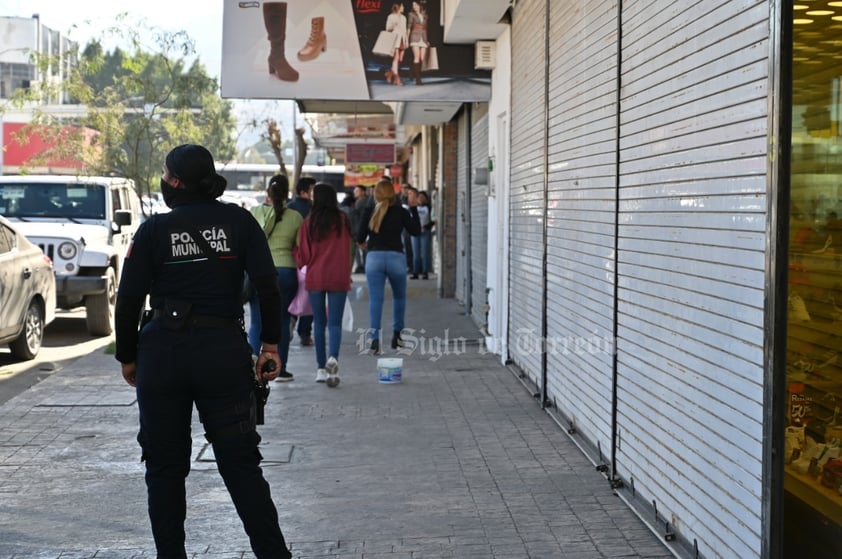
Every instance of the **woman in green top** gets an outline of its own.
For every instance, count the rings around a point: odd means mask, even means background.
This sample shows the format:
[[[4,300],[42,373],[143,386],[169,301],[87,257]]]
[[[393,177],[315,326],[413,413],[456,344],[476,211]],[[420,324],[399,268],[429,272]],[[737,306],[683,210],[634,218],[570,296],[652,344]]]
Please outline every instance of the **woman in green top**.
[[[285,211],[286,201],[289,195],[289,182],[285,175],[275,175],[270,179],[265,203],[252,209],[251,213],[262,227],[267,236],[268,242],[277,272],[277,277],[281,298],[280,327],[280,339],[277,344],[281,368],[277,381],[282,382],[292,381],[294,377],[287,369],[290,340],[290,316],[288,308],[297,291],[298,285],[296,262],[292,252],[297,245],[298,232],[303,220],[300,213],[293,211]],[[247,338],[255,355],[261,346],[261,323],[258,299],[253,297],[249,300],[250,312],[250,325]]]

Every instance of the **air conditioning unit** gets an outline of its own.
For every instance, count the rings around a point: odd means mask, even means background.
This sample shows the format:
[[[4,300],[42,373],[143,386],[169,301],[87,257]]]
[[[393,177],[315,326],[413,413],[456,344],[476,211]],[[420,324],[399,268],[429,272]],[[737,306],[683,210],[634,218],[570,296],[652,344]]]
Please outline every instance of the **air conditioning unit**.
[[[475,69],[488,70],[493,70],[496,66],[496,50],[495,41],[477,41],[475,44]]]

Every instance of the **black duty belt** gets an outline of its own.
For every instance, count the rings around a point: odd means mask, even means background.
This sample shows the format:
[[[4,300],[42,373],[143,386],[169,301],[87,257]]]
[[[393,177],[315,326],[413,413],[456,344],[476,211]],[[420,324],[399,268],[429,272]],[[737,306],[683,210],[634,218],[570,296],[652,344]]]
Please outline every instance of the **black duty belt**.
[[[230,327],[234,326],[238,327],[242,327],[242,323],[240,318],[226,317],[210,315],[199,315],[191,314],[188,318],[186,322],[191,325],[198,327],[210,327],[215,328]],[[160,309],[153,309],[152,320],[159,320],[165,317],[164,311]]]

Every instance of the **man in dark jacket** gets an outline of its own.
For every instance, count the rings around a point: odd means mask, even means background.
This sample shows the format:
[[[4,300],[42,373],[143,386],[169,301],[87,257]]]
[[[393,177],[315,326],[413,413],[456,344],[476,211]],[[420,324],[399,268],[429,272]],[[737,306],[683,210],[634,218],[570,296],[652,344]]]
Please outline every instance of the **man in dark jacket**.
[[[367,188],[363,185],[357,185],[354,190],[355,203],[351,215],[351,221],[353,236],[356,237],[364,213],[370,202],[370,198],[367,192]],[[358,247],[355,252],[354,257],[355,266],[354,273],[365,273],[365,263],[366,253],[365,249]]]
[[[315,179],[311,177],[301,177],[297,182],[295,189],[295,196],[292,201],[288,203],[287,208],[292,209],[301,214],[303,218],[307,217],[312,206],[311,195],[313,187],[316,183]],[[296,329],[302,346],[313,346],[312,331],[313,315],[302,315],[297,318],[297,325]]]

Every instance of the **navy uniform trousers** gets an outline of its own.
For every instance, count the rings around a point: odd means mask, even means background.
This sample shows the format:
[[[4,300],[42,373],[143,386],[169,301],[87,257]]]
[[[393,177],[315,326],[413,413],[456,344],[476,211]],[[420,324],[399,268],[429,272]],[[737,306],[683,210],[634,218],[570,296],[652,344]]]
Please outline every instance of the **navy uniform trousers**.
[[[260,559],[287,559],[291,557],[278,523],[278,515],[259,464],[262,458],[258,449],[260,437],[255,428],[253,382],[254,374],[250,348],[241,327],[232,321],[231,326],[215,327],[188,326],[179,330],[164,329],[159,320],[154,320],[143,328],[138,347],[137,395],[140,423],[138,438],[146,468],[145,478],[148,491],[148,511],[159,558],[185,558],[186,477],[190,471],[192,406],[195,402],[207,438],[212,444],[217,466],[247,533],[254,553]]]

